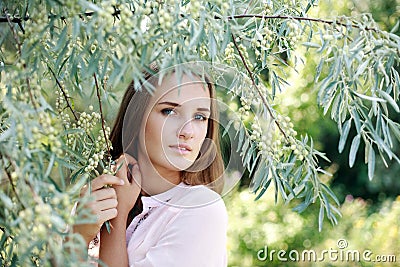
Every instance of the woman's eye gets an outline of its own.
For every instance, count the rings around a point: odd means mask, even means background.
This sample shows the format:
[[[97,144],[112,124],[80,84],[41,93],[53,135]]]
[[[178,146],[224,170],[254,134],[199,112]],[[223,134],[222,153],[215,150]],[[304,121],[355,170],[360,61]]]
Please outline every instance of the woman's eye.
[[[174,109],[170,108],[164,108],[166,109],[162,109],[161,112],[162,114],[167,115],[171,115],[175,114],[175,113]]]
[[[204,115],[200,114],[196,114],[194,118],[196,120],[205,121],[209,118]]]

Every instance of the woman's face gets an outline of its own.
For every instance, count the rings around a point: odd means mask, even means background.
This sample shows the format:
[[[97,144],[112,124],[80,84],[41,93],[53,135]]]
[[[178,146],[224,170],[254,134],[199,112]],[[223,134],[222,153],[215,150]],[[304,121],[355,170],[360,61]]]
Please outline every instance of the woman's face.
[[[146,111],[143,121],[140,141],[139,152],[146,153],[149,159],[155,168],[159,173],[184,170],[190,167],[198,157],[201,146],[206,137],[211,108],[211,101],[209,91],[205,85],[194,76],[183,75],[179,86],[175,75],[165,77],[161,85],[157,86],[155,93],[152,97]]]

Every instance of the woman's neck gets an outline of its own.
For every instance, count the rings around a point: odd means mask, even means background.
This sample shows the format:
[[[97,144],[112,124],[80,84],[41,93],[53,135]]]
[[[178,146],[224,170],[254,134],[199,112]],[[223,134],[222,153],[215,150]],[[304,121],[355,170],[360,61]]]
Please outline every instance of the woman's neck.
[[[163,170],[156,170],[154,166],[147,157],[142,157],[138,154],[138,161],[139,167],[141,174],[142,179],[141,183],[142,187],[142,194],[146,195],[150,195],[150,196],[162,193],[172,188],[177,185],[181,182],[180,172],[178,171],[162,169]]]

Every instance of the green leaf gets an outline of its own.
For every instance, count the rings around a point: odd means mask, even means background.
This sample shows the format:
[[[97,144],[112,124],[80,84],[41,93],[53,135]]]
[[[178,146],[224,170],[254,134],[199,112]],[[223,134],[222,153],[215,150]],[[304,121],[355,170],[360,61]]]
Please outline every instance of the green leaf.
[[[354,92],[354,94],[363,99],[375,102],[384,102],[386,101],[382,99],[377,97],[368,96],[358,93],[359,92]]]
[[[368,59],[366,59],[357,69],[357,71],[355,75],[353,76],[356,78],[361,75],[365,73],[365,70],[366,68],[369,64],[370,63]]]
[[[384,99],[389,102],[390,105],[394,108],[397,113],[399,113],[400,111],[400,110],[397,104],[393,98],[387,93],[385,91],[381,91],[379,92]]]
[[[319,81],[318,80],[320,76],[324,63],[325,59],[324,61],[324,57],[323,59],[322,57],[316,69],[316,74],[314,80],[315,83]]]
[[[322,188],[335,202],[339,207],[340,203],[334,192],[326,185],[323,183],[320,184]],[[333,207],[335,206],[331,206],[331,208]]]
[[[106,229],[109,234],[111,233],[111,226],[110,221],[106,221],[105,223]]]
[[[360,136],[358,133],[353,139],[350,150],[349,157],[349,164],[350,168],[352,168],[354,164],[356,156],[356,154],[358,150],[360,142]]]
[[[388,120],[388,124],[393,133],[397,139],[399,142],[400,140],[400,125],[398,123],[391,121],[393,120]]]
[[[0,199],[3,205],[8,209],[12,209],[13,207],[13,203],[11,199],[5,194],[2,192],[0,192]]]
[[[204,32],[204,27],[205,17],[203,14],[200,19],[200,20],[199,24],[198,29],[194,34],[191,34],[191,40],[189,44],[189,48],[190,47],[196,46],[199,42],[201,38],[202,39]],[[194,29],[193,27],[193,31],[194,33]],[[193,25],[193,24],[194,23],[190,24]]]
[[[322,230],[323,221],[324,217],[324,206],[322,202],[321,201],[320,206],[318,221],[318,227],[320,233]]]
[[[250,144],[250,139],[246,138],[244,143],[241,149],[240,156],[241,156],[245,155],[248,148]]]
[[[140,61],[141,65],[145,65],[144,64],[146,61],[147,57],[148,45],[143,45],[142,48],[141,52],[141,56]]]
[[[368,174],[369,180],[372,180],[374,175],[375,165],[375,153],[373,148],[372,145],[369,145],[368,165]]]
[[[250,184],[250,187],[253,193],[255,193],[259,190],[261,183],[262,185],[263,180],[267,180],[268,178],[269,173],[269,169],[265,162],[261,158],[262,162],[261,165],[256,171]]]
[[[210,56],[212,60],[214,60],[217,53],[217,44],[214,33],[211,30],[209,33],[209,45],[208,47],[210,52]]]
[[[301,203],[292,209],[294,211],[299,212],[297,213],[302,213],[309,205],[310,204],[306,201],[305,201]]]
[[[276,169],[272,171],[272,174],[274,178],[274,181],[275,189],[279,189],[279,193],[281,194],[282,199],[286,201],[288,198],[288,197],[283,187],[281,178],[279,176]],[[277,196],[278,190],[275,190],[275,202],[276,204],[278,200]]]
[[[361,129],[361,122],[360,117],[356,109],[357,108],[353,108],[349,109],[349,111],[353,118],[358,135],[359,133],[360,135]]]
[[[400,20],[397,20],[397,22],[393,28],[391,29],[390,33],[394,33],[392,34],[396,33],[399,28]]]
[[[349,119],[349,120],[345,122],[342,130],[339,142],[339,146],[338,147],[339,153],[342,153],[343,150],[349,133],[351,126],[351,120],[353,119]]]
[[[50,162],[49,162],[47,170],[46,169],[45,177],[48,177],[49,176],[54,165],[55,160],[56,156],[55,153],[52,153],[51,155]]]
[[[393,91],[394,98],[397,102],[399,97],[400,91],[400,77],[397,71],[395,70],[397,69],[392,68],[392,72],[394,76],[395,80]]]
[[[321,45],[311,42],[305,42],[303,43],[302,44],[302,45],[307,47],[314,48],[320,48],[321,46]]]
[[[273,179],[268,179],[265,184],[262,188],[262,189],[255,199],[255,201],[259,199],[265,192],[268,188],[269,187],[272,180]]]
[[[243,141],[245,137],[245,133],[246,129],[245,131],[244,127],[240,127],[239,132],[238,148],[237,148],[236,152],[240,152],[239,151],[243,143]]]

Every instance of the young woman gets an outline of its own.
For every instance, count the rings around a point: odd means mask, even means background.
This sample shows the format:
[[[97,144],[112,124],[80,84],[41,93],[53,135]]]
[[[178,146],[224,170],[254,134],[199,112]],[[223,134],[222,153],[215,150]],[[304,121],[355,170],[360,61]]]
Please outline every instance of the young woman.
[[[226,241],[227,219],[226,208],[219,194],[222,189],[223,164],[219,148],[218,117],[214,88],[207,78],[201,75],[185,74],[180,77],[174,73],[164,76],[160,84],[158,77],[147,77],[146,81],[156,87],[153,95],[146,90],[136,91],[132,85],[126,90],[111,136],[113,156],[117,161],[117,175],[101,175],[92,181],[91,190],[94,200],[88,206],[98,219],[97,224],[76,226],[75,231],[80,232],[87,242],[94,238],[101,228],[100,247],[100,260],[109,266],[226,266]],[[109,219],[112,225],[111,234],[102,228],[103,223]]]

